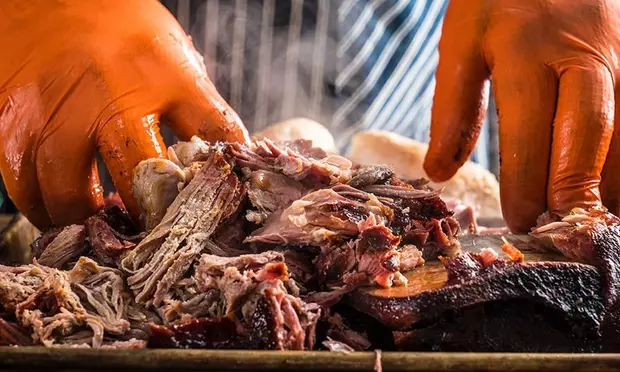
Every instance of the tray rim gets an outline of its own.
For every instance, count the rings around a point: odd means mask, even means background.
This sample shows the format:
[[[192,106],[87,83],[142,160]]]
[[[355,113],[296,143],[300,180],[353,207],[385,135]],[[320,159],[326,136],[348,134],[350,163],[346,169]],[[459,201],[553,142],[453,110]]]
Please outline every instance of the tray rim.
[[[117,350],[28,347],[0,347],[0,370],[22,370],[39,367],[49,371],[70,369],[75,370],[150,370],[154,371],[167,370],[250,370],[254,371],[271,370],[328,370],[373,371],[376,359],[376,352],[358,352],[347,354],[324,351],[266,351],[244,350],[184,350],[162,349]],[[383,352],[381,356],[383,371],[449,371],[453,372],[482,370],[503,372],[512,371],[620,371],[620,354],[490,353],[402,352]]]

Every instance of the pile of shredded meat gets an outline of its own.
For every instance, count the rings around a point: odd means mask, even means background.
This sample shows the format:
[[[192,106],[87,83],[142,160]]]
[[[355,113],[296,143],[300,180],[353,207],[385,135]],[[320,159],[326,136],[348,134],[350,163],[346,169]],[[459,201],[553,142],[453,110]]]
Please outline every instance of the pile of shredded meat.
[[[0,342],[6,344],[87,347],[183,347],[295,349],[300,350],[327,347],[361,350],[370,346],[364,335],[349,328],[332,306],[344,295],[362,285],[395,286],[408,285],[404,273],[439,255],[454,256],[459,250],[459,223],[435,191],[399,180],[387,166],[355,166],[343,157],[326,154],[306,140],[278,143],[265,139],[247,145],[222,143],[208,144],[197,138],[170,147],[168,159],[152,159],[140,163],[134,171],[134,195],[140,207],[142,230],[135,225],[120,203],[109,203],[107,208],[81,224],[47,231],[33,244],[34,264],[20,267],[0,267]],[[317,327],[327,331],[318,342]]]
[[[168,159],[152,159],[140,163],[134,171],[134,195],[140,207],[142,229],[135,225],[120,203],[113,203],[83,223],[45,232],[32,246],[35,259],[32,265],[17,267],[0,266],[0,344],[124,348],[154,347],[306,350],[323,347],[342,351],[363,350],[371,346],[364,331],[352,329],[335,306],[343,296],[361,286],[407,286],[406,273],[430,259],[459,256],[460,219],[470,234],[478,230],[471,209],[447,204],[422,182],[406,182],[395,176],[389,167],[378,165],[355,166],[344,157],[328,155],[307,141],[277,143],[264,139],[247,145],[224,143],[208,144],[196,137],[190,141],[171,146]],[[587,213],[575,213],[532,232],[551,238],[554,245],[563,249],[566,228],[594,224]],[[489,251],[482,251],[471,263],[485,268],[498,258]],[[505,252],[518,261],[518,253],[507,247]],[[588,230],[584,234],[583,245],[587,245]]]

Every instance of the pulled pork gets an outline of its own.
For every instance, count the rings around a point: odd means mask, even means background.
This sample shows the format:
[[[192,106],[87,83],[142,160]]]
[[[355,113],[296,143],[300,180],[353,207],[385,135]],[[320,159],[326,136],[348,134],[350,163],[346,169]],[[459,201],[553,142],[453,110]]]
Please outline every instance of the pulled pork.
[[[233,214],[239,205],[242,192],[241,184],[222,154],[216,152],[207,160],[200,164],[200,168],[168,209],[161,223],[134,249],[129,252],[121,261],[121,268],[129,275],[127,281],[135,296],[138,304],[158,306],[173,296],[172,288],[174,283],[183,278],[204,247],[206,241],[215,230],[221,221]]]
[[[353,167],[350,161],[313,147],[308,140],[276,143],[266,139],[247,144],[227,143],[208,144],[195,136],[190,142],[180,142],[169,149],[169,159],[150,159],[139,164],[134,171],[134,193],[146,233],[140,233],[120,203],[113,203],[81,224],[47,232],[32,246],[40,263],[16,268],[0,267],[0,308],[5,322],[0,323],[0,343],[85,347],[145,347],[169,347],[248,348],[309,351],[322,342],[330,348],[362,350],[371,346],[364,336],[349,329],[338,317],[332,315],[330,330],[317,342],[317,322],[342,296],[361,285],[408,285],[404,273],[424,263],[424,257],[457,254],[459,224],[438,194],[418,182],[414,185],[398,179],[387,165]]]
[[[14,268],[0,267],[0,288],[2,288],[0,304],[7,318],[14,317],[20,328],[29,331],[34,343],[48,346],[69,344],[90,347],[101,347],[110,342],[130,333],[130,323],[126,318],[127,296],[124,292],[124,280],[118,270],[99,266],[92,260],[82,256],[70,271],[62,271],[36,264]]]

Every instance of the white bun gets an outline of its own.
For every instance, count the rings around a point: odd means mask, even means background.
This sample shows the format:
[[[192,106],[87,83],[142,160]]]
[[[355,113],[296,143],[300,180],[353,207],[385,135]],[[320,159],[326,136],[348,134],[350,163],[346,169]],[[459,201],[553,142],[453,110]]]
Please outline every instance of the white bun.
[[[298,139],[303,139],[312,140],[314,146],[318,147],[329,153],[337,154],[338,152],[334,139],[327,128],[315,121],[305,118],[293,118],[270,126],[252,135],[258,139],[265,138],[265,137],[275,141],[290,141]]]
[[[351,149],[347,157],[357,164],[386,164],[391,166],[399,177],[412,180],[422,178],[430,179],[423,170],[423,161],[429,145],[390,132],[382,131],[364,131],[353,136]],[[461,169],[448,181],[444,183],[431,183],[430,186],[437,189],[443,188],[442,197],[446,199],[456,199],[477,209],[478,218],[502,218],[499,191],[499,183],[493,174],[478,164],[467,161]]]

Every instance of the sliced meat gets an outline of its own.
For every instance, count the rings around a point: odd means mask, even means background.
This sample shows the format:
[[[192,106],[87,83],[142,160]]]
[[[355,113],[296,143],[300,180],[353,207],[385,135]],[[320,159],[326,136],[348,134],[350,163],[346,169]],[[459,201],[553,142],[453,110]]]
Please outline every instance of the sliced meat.
[[[172,203],[185,183],[185,175],[181,168],[171,161],[166,159],[149,159],[141,162],[133,169],[133,194],[138,204],[141,221],[148,232],[160,223],[167,209]]]
[[[600,339],[600,328],[604,306],[602,291],[603,279],[596,268],[578,263],[550,262],[515,263],[510,261],[498,260],[483,269],[477,258],[468,254],[459,256],[444,263],[450,273],[459,270],[458,275],[448,274],[452,278],[462,278],[440,288],[422,292],[414,296],[377,297],[366,291],[356,291],[346,297],[346,301],[358,310],[374,317],[385,325],[394,329],[407,329],[415,325],[423,326],[443,315],[449,316],[450,312],[480,304],[495,302],[507,303],[516,300],[534,303],[561,313],[563,319],[557,321],[568,322],[570,330],[584,339],[592,337]],[[466,258],[468,263],[451,266],[451,261]],[[478,322],[478,326],[484,326],[484,322]],[[478,332],[485,333],[479,327]]]
[[[63,228],[51,242],[44,249],[38,257],[39,264],[54,268],[66,268],[68,264],[74,262],[87,251],[88,247],[86,240],[86,228],[82,225],[73,225]]]

